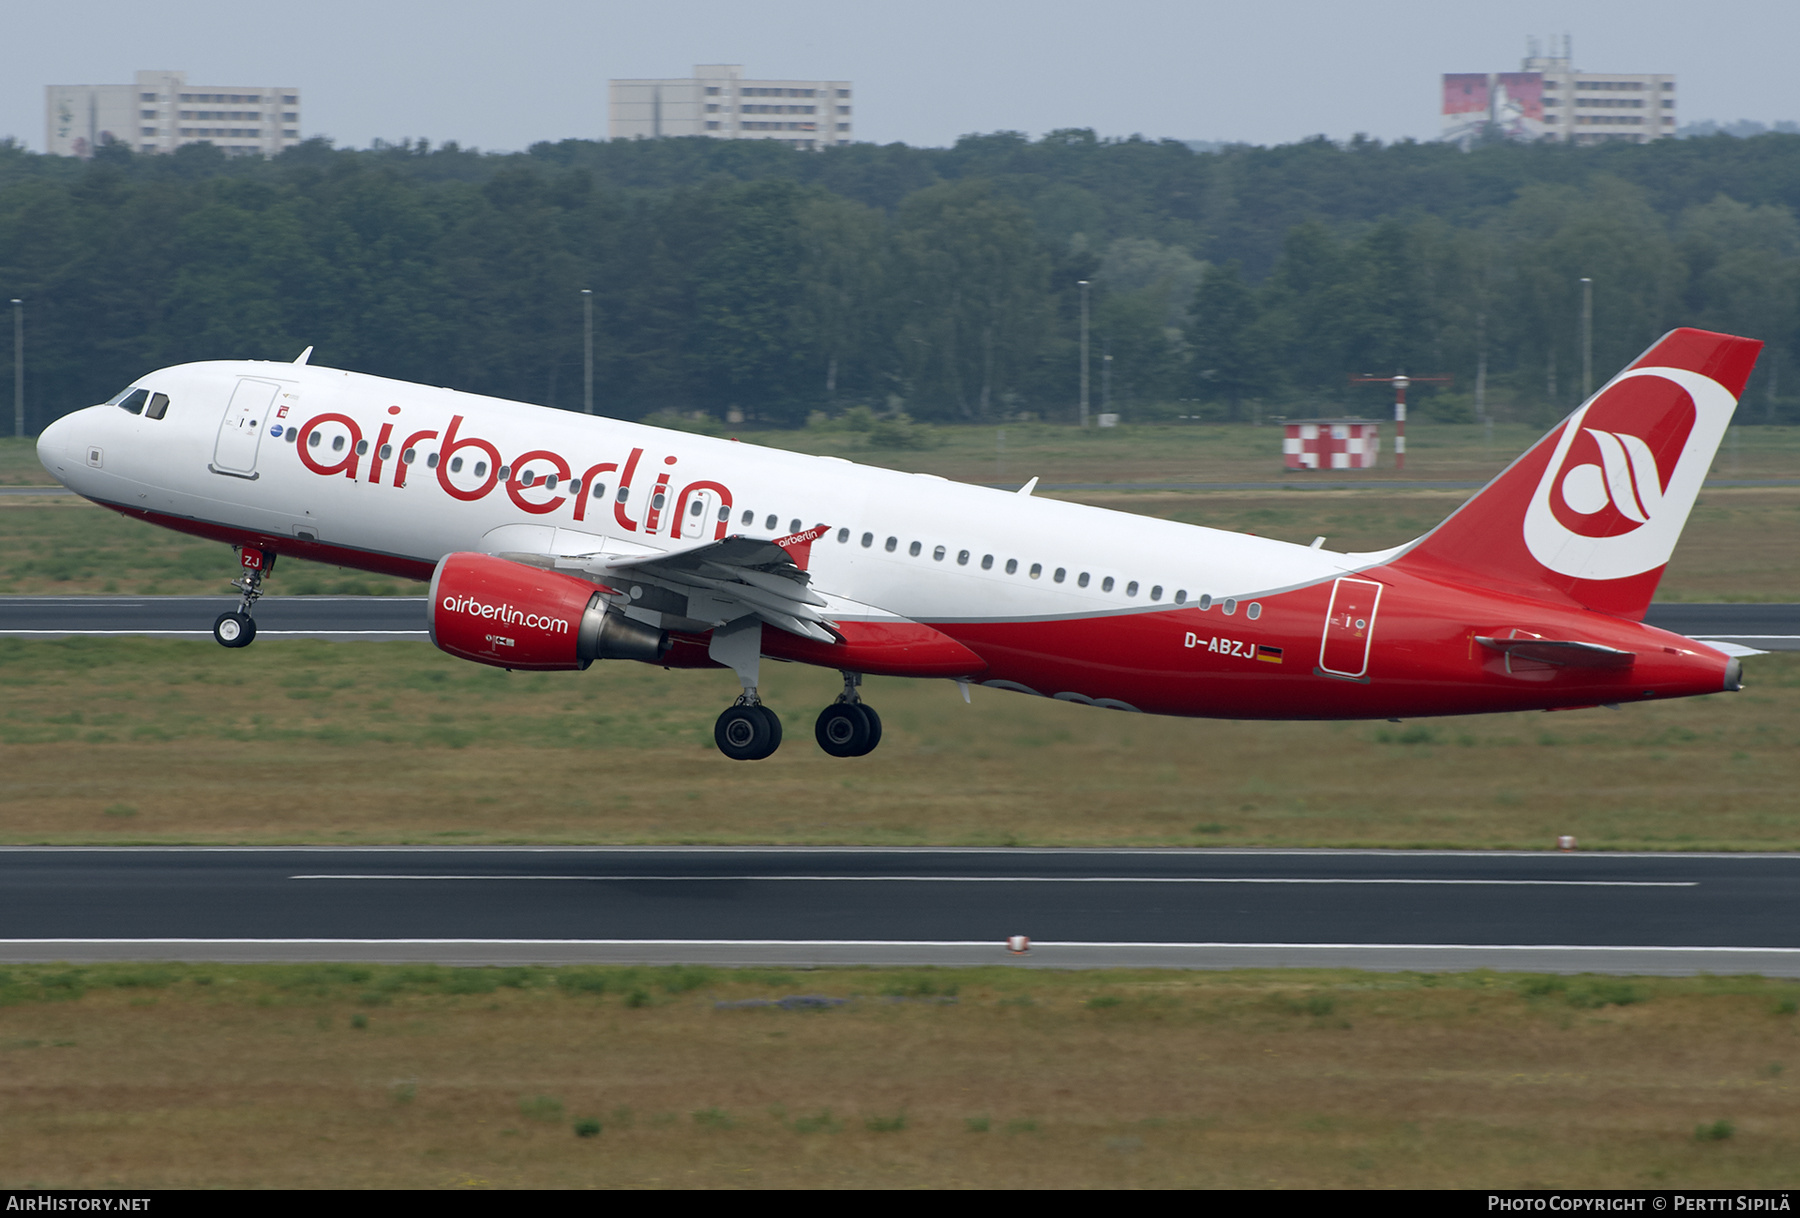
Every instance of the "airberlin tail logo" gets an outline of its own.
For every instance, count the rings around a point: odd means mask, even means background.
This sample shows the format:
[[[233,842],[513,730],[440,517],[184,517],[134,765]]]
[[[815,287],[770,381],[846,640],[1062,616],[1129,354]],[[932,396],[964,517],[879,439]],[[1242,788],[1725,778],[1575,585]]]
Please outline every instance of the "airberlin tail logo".
[[[1625,372],[1568,420],[1527,510],[1523,526],[1525,542],[1535,558],[1552,571],[1582,579],[1626,579],[1666,564],[1734,409],[1736,400],[1720,384],[1698,373],[1676,368],[1645,368]]]

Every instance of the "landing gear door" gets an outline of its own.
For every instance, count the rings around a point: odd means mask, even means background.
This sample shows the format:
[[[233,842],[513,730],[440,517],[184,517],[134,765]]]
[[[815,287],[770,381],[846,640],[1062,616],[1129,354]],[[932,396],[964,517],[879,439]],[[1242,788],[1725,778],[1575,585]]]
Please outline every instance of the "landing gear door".
[[[213,472],[254,479],[259,444],[264,428],[272,414],[274,401],[281,388],[277,382],[243,378],[238,383],[222,420],[210,468]]]
[[[1341,577],[1336,581],[1322,639],[1319,667],[1325,674],[1352,679],[1366,679],[1373,632],[1382,585],[1373,581]]]

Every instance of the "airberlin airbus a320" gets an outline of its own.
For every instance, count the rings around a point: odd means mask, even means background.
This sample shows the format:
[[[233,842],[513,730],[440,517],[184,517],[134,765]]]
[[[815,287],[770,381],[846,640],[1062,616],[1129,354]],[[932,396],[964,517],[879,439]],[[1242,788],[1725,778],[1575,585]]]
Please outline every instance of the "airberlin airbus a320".
[[[58,419],[38,440],[42,463],[70,489],[117,512],[232,545],[240,555],[242,606],[214,624],[221,645],[248,645],[263,580],[281,554],[430,581],[430,638],[451,655],[512,670],[584,669],[596,658],[734,669],[744,692],[718,719],[714,738],[729,758],[764,759],[780,744],[781,722],[757,695],[763,657],[840,669],[844,692],[817,716],[816,739],[833,756],[865,755],[880,741],[880,720],[858,693],[862,674],[946,678],[1124,711],[1245,719],[1387,718],[1591,706],[1737,690],[1739,660],[1641,621],[1761,347],[1752,340],[1683,328],[1665,336],[1436,529],[1391,551],[1344,553],[1032,497],[1033,483],[1014,493],[311,366],[260,362],[200,362],[152,372],[111,401]]]

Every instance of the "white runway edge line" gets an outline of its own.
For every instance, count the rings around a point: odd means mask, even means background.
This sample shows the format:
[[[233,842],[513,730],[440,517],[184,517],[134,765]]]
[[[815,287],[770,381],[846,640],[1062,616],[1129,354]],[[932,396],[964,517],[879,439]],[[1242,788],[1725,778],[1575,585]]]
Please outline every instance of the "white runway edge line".
[[[1179,884],[1521,886],[1622,887],[1631,888],[1690,888],[1699,886],[1699,881],[1617,881],[1496,879],[1171,877],[913,876],[799,875],[653,875],[357,874],[296,874],[287,878],[299,881],[488,881],[615,882],[645,881],[668,882],[775,882],[1037,884]]]
[[[0,938],[0,946],[118,946],[141,945],[201,946],[388,946],[665,947],[719,947],[978,948],[1004,950],[1004,944],[996,940],[702,939],[394,938]],[[1800,947],[1415,943],[1067,941],[1032,940],[1032,949],[1274,949],[1352,951],[1484,952],[1669,953],[1770,954],[1800,956]]]

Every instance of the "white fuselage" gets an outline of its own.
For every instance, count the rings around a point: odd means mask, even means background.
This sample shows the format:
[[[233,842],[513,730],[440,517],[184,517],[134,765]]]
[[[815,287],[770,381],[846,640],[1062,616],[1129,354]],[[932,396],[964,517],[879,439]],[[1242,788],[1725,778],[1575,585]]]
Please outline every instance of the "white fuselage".
[[[317,542],[346,563],[426,577],[439,558],[456,551],[653,553],[726,533],[773,538],[821,523],[833,530],[811,550],[815,586],[839,597],[923,622],[1014,621],[1094,617],[1209,600],[1244,600],[1364,568],[1379,556],[1351,556],[1239,534],[663,429],[317,367],[245,361],[182,365],[155,372],[136,383],[171,399],[162,420],[101,406],[79,411],[45,429],[39,451],[58,479],[90,499],[161,519]],[[442,453],[454,423],[457,452]]]

